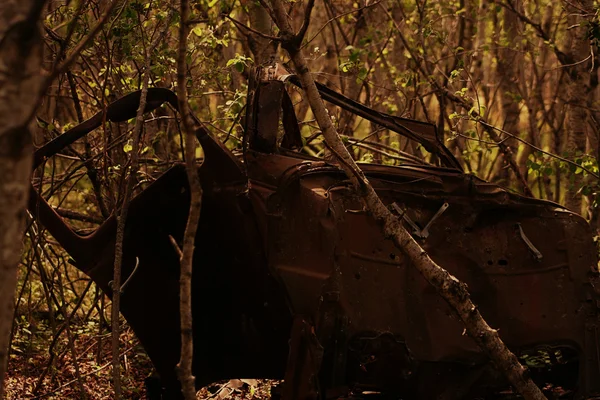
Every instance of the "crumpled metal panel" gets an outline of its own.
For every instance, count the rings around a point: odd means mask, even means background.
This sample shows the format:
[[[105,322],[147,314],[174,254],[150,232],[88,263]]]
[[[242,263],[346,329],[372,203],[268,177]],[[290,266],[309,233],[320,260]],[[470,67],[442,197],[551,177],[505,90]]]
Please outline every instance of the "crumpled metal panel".
[[[492,185],[450,170],[388,167],[363,165],[369,179],[386,205],[396,203],[419,228],[423,228],[446,202],[449,206],[430,226],[428,237],[420,242],[434,260],[468,285],[473,300],[492,327],[500,330],[501,336],[510,348],[516,351],[542,344],[571,347],[583,356],[582,367],[589,375],[582,374],[579,386],[589,392],[600,390],[597,347],[590,348],[589,325],[598,326],[598,311],[587,275],[597,274],[597,258],[590,227],[581,217],[551,203],[523,198]],[[424,362],[457,362],[471,365],[485,362],[488,358],[464,332],[464,327],[449,307],[389,240],[383,238],[380,227],[368,214],[361,199],[357,198],[342,175],[320,161],[309,162],[282,156],[256,154],[249,158],[250,195],[256,209],[266,209],[263,235],[270,269],[283,283],[289,296],[293,313],[317,322],[325,293],[337,292],[339,311],[348,320],[344,335],[349,342],[362,335],[389,335],[405,345],[412,359]],[[598,346],[597,332],[590,346]]]

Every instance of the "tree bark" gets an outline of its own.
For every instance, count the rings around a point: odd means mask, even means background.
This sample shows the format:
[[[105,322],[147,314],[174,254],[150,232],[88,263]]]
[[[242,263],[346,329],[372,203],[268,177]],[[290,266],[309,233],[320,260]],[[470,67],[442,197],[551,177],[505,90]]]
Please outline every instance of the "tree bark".
[[[0,4],[0,398],[3,398],[4,388],[3,382],[7,366],[7,359],[14,307],[14,295],[17,279],[17,268],[21,253],[23,233],[29,189],[29,182],[32,166],[32,148],[31,125],[33,115],[38,104],[41,84],[42,41],[39,20],[46,1],[39,0],[2,0]]]
[[[261,65],[275,58],[278,45],[277,43],[273,43],[268,39],[259,36],[253,33],[249,33],[247,37],[248,41],[248,45],[252,53],[256,65]],[[264,34],[268,35],[272,34],[272,23],[268,14],[258,2],[251,0],[242,0],[242,4],[249,8],[249,21],[251,26],[256,30]]]
[[[307,64],[300,48],[302,37],[294,33],[282,0],[271,0],[272,17],[279,27],[282,46],[290,55],[318,124],[323,133],[327,146],[332,152],[362,198],[371,214],[380,224],[386,238],[393,240],[394,244],[405,254],[412,264],[449,304],[456,312],[463,322],[467,332],[471,337],[491,359],[519,393],[529,400],[540,400],[545,398],[541,391],[531,380],[526,373],[526,369],[521,365],[516,357],[504,344],[496,331],[487,324],[472,301],[465,285],[434,262],[405,229],[399,219],[392,214],[379,198],[362,171],[358,167],[342,142],[333,125],[311,75]],[[309,21],[310,16],[308,11],[304,23]]]

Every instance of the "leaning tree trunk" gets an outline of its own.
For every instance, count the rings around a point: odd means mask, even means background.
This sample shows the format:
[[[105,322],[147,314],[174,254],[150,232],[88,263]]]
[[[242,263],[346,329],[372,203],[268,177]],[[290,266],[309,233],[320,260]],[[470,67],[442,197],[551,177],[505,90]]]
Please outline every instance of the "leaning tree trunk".
[[[11,331],[14,303],[14,294],[17,278],[17,267],[21,253],[26,204],[28,199],[30,174],[32,167],[32,153],[31,124],[33,114],[40,97],[42,49],[42,41],[39,20],[45,1],[41,0],[1,0],[0,5],[0,398],[3,397],[4,388],[3,381],[6,370],[9,340]]]

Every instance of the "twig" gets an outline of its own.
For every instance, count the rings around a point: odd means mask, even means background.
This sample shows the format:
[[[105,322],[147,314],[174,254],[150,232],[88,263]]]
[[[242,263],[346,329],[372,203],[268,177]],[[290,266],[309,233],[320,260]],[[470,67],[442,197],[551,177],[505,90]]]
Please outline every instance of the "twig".
[[[137,271],[139,266],[139,259],[140,258],[136,257],[136,263],[133,270],[129,276],[120,288],[120,292],[123,293],[127,285],[133,277]]]
[[[71,210],[59,207],[55,207],[51,207],[61,216],[69,219],[82,221],[83,222],[87,222],[97,224],[101,224],[105,221],[101,218],[95,217]]]
[[[170,236],[169,234],[169,238],[172,245],[177,254],[179,259],[181,259],[183,256],[181,249],[176,241],[171,234]]]
[[[575,166],[580,168],[596,178],[600,180],[600,175],[583,166],[565,158],[555,154],[546,151],[539,147],[532,144],[516,135],[496,127],[484,121],[477,121],[481,124],[490,128],[498,131],[506,135],[511,137],[541,153],[545,154],[556,159]]]
[[[100,18],[87,36],[79,42],[79,43],[71,53],[65,60],[53,69],[47,77],[45,84],[41,85],[44,93],[46,89],[56,77],[67,69],[72,64],[82,51],[95,37],[102,28],[110,16],[114,8],[119,2],[119,0],[113,0],[106,9],[104,13]],[[128,3],[124,2],[123,7]]]
[[[502,1],[494,0],[494,3],[507,9],[511,11],[523,22],[532,27],[536,31],[538,36],[545,41],[549,43],[555,54],[560,63],[564,65],[571,64],[573,63],[572,57],[560,50],[554,41],[547,32],[545,32],[541,24],[535,22],[531,19],[522,13],[518,11],[514,5],[511,0],[507,0],[506,3]]]
[[[265,34],[246,25],[236,20],[228,15],[224,16],[235,24],[238,28],[240,27],[248,31],[265,39],[271,40],[274,41],[281,41],[281,38]]]
[[[296,34],[296,39],[297,39],[299,43],[301,43],[306,33],[310,23],[310,19],[311,15],[314,5],[315,1],[313,0],[308,0],[308,2],[305,9],[303,23],[300,29]]]
[[[330,23],[334,21],[347,15],[356,13],[368,8],[375,6],[382,2],[384,0],[378,0],[374,2],[350,11],[344,12],[334,16],[324,23],[322,27],[309,39],[306,42],[301,48],[302,50],[311,43]]]
[[[424,161],[419,159],[415,157],[409,157],[403,154],[399,156],[391,154],[387,152],[376,148],[377,144],[374,142],[370,142],[370,144],[366,142],[362,143],[355,141],[355,139],[349,138],[350,143],[348,147],[356,146],[357,147],[363,148],[372,152],[380,154],[388,158],[404,162],[408,162],[417,163],[421,165],[427,165]]]

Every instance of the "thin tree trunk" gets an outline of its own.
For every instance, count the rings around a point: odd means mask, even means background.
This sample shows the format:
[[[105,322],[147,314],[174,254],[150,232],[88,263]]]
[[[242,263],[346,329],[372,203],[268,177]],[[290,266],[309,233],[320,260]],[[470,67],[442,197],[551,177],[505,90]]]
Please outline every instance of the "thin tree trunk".
[[[120,313],[121,279],[121,274],[123,258],[123,249],[125,229],[131,197],[139,164],[139,151],[142,131],[143,129],[143,116],[147,98],[148,84],[149,58],[146,64],[146,68],[142,76],[142,89],[139,106],[137,112],[134,130],[134,136],[132,150],[132,156],[121,209],[117,217],[117,228],[116,235],[114,268],[112,286],[112,312],[111,316],[112,326],[112,353],[113,383],[115,398],[117,400],[121,398],[120,367],[120,323],[119,319]]]
[[[0,398],[3,398],[4,388],[3,382],[8,360],[8,348],[11,333],[15,291],[17,279],[17,268],[21,253],[25,214],[29,191],[29,182],[32,166],[32,145],[31,124],[34,111],[38,104],[41,84],[42,41],[39,20],[46,1],[40,0],[0,0]]]
[[[187,0],[180,0],[180,13],[181,19],[179,33],[179,41],[177,67],[177,86],[178,102],[183,124],[185,136],[185,161],[190,193],[190,209],[183,239],[183,244],[180,256],[180,309],[181,349],[180,360],[177,366],[178,377],[181,383],[183,395],[186,400],[195,400],[196,396],[195,387],[195,379],[192,373],[193,347],[192,296],[192,270],[196,233],[200,217],[202,196],[202,189],[197,171],[196,158],[196,140],[193,123],[190,113],[187,100],[186,81],[186,53],[188,30],[189,4]]]
[[[477,22],[475,45],[475,53],[472,55],[474,60],[470,69],[470,73],[474,80],[474,82],[491,82],[489,75],[491,69],[489,66],[490,62],[489,57],[484,50],[489,41],[488,36],[492,34],[488,28],[488,12],[491,1],[489,0],[480,0],[477,12],[475,17]],[[481,103],[486,105],[489,104],[488,99],[489,89],[487,85],[484,84],[480,86],[482,95],[484,99]]]
[[[254,60],[256,65],[260,65],[271,62],[275,58],[277,47],[277,43],[273,43],[269,40],[261,37],[251,32],[247,37],[249,47],[253,54]],[[268,14],[258,2],[253,0],[243,0],[242,4],[249,8],[249,18],[250,24],[255,30],[268,35],[272,34],[272,22]]]
[[[336,157],[340,166],[349,177],[357,191],[362,197],[369,211],[380,224],[386,238],[392,239],[395,244],[408,258],[424,277],[450,305],[457,313],[463,322],[467,332],[505,375],[510,383],[528,400],[546,399],[541,391],[530,379],[516,357],[504,344],[496,331],[487,324],[472,301],[465,285],[433,261],[406,230],[398,218],[394,216],[382,202],[362,171],[358,167],[342,142],[333,125],[311,75],[304,57],[299,47],[303,37],[294,34],[286,13],[282,0],[271,0],[272,15],[280,29],[283,40],[282,46],[287,50],[295,66],[314,115],[323,133],[327,146]],[[305,25],[309,22],[312,1],[308,3]]]
[[[343,79],[347,79],[345,87],[345,95],[350,98],[358,101],[361,95],[363,86],[363,82],[358,79],[359,67],[363,67],[363,57],[360,57],[355,67],[351,72],[341,75]],[[339,117],[338,128],[342,134],[349,136],[354,136],[354,131],[356,119],[356,114],[343,109],[342,109]],[[352,46],[357,38],[361,38],[366,34],[367,26],[366,16],[364,12],[359,12],[356,16],[357,19],[353,30],[353,34],[346,46]]]
[[[550,50],[548,46],[544,44],[543,39],[537,38],[538,47],[528,49],[529,58],[537,61],[531,64],[528,75],[523,80],[523,85],[525,93],[524,100],[528,109],[528,121],[529,125],[527,141],[537,146],[542,146],[543,142],[543,134],[542,130],[543,126],[539,121],[544,119],[547,114],[545,110],[545,95],[552,95],[552,91],[545,90],[544,84],[546,76],[551,76],[544,70],[551,69],[547,65]],[[528,172],[528,168],[527,161],[534,150],[529,146],[523,146],[518,156],[517,163],[523,176],[527,178]],[[549,31],[553,15],[553,9],[551,4],[547,4],[544,8],[543,24],[545,31]],[[551,177],[545,174],[542,178],[546,200],[554,200],[553,193],[551,186]],[[555,152],[552,135],[548,135],[550,140],[545,144],[548,148],[550,152]],[[521,68],[521,77],[525,76],[525,72],[526,68]],[[536,52],[540,53],[536,57]],[[528,86],[525,82],[529,82]]]
[[[129,171],[125,186],[121,209],[117,216],[117,224],[115,248],[115,257],[112,286],[112,312],[111,316],[112,328],[112,353],[113,383],[115,394],[115,399],[120,399],[121,395],[120,370],[120,326],[119,321],[121,288],[121,274],[123,258],[123,249],[125,230],[130,203],[136,181],[136,177],[139,167],[140,146],[142,138],[144,118],[150,74],[151,58],[151,49],[156,48],[166,32],[171,18],[170,14],[165,23],[165,30],[160,34],[144,49],[145,65],[140,77],[142,85],[139,105],[137,110],[133,136],[133,141]]]
[[[519,93],[519,73],[523,63],[522,51],[518,47],[518,36],[520,28],[520,23],[516,14],[510,10],[505,8],[503,11],[503,42],[508,44],[497,51],[496,77],[500,86],[499,90],[501,110],[501,123],[502,129],[512,134],[519,135],[519,128],[520,108],[517,96]],[[510,187],[510,170],[505,162],[496,163],[496,170],[494,174],[499,183],[506,187]],[[516,140],[510,138],[505,140],[506,145],[510,147],[516,156],[519,144]]]
[[[587,114],[586,110],[590,76],[589,69],[590,62],[583,62],[590,54],[587,24],[583,24],[585,17],[580,16],[583,10],[592,10],[591,0],[578,0],[572,6],[569,1],[565,1],[568,12],[568,25],[574,28],[568,30],[568,35],[572,45],[571,55],[576,64],[569,67],[570,80],[567,92],[568,101],[567,112],[567,137],[566,148],[572,159],[578,158],[585,153],[586,149]],[[565,195],[565,206],[578,214],[582,212],[582,197],[579,191],[583,183],[583,174],[571,174]]]

